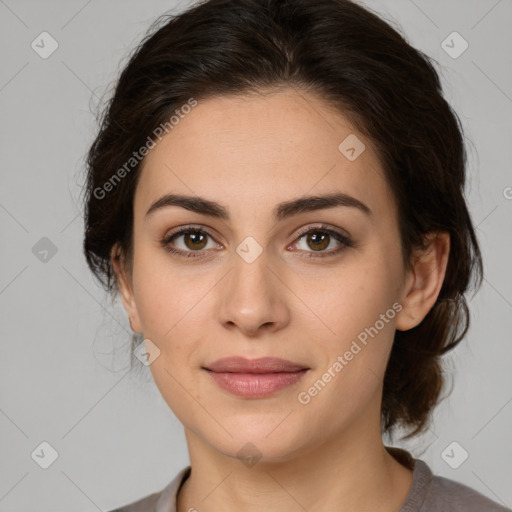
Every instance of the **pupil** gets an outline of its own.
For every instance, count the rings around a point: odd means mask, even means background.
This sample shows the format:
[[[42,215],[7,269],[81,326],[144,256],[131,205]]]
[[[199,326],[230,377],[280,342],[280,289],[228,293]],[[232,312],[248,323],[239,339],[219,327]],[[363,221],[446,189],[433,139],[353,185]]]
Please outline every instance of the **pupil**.
[[[196,239],[196,237],[201,238],[203,238],[203,235],[199,233],[189,233],[187,236],[188,241],[192,240],[192,245],[196,245],[201,243],[201,240]]]
[[[317,235],[319,234],[317,233],[310,236],[314,239],[313,243],[314,243],[316,248],[325,248],[325,241],[328,237],[330,235],[324,234]]]

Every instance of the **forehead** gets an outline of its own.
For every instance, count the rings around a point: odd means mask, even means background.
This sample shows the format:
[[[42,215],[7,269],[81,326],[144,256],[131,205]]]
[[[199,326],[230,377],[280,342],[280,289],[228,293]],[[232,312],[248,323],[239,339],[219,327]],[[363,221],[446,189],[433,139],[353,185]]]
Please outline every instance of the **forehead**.
[[[220,96],[201,101],[179,120],[145,157],[135,197],[135,209],[145,211],[155,199],[166,193],[178,193],[207,197],[231,206],[235,215],[244,206],[266,205],[270,207],[284,200],[305,195],[332,193],[338,191],[354,196],[377,210],[385,208],[391,197],[378,157],[369,140],[359,133],[345,116],[311,93],[294,90],[282,90],[239,96]]]

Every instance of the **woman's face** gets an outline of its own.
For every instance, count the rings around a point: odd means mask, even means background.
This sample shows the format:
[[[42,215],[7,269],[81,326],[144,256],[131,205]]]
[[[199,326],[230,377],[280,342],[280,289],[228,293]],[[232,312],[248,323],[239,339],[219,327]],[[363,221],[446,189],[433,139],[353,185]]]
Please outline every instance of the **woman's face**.
[[[151,341],[147,350],[160,355],[149,365],[159,391],[192,437],[220,452],[235,457],[248,442],[267,460],[284,460],[342,435],[360,438],[379,432],[382,381],[396,328],[406,277],[402,263],[396,206],[377,156],[369,142],[347,120],[310,93],[288,90],[266,95],[216,98],[199,102],[147,155],[134,199],[134,249],[132,287],[123,290],[123,299],[134,328]],[[293,384],[257,396],[244,394],[244,383],[237,385],[243,395],[222,388],[207,369],[216,360],[233,356],[251,359],[266,357],[281,358],[306,368]],[[200,198],[219,205],[217,212],[224,211],[225,218],[170,204],[148,210],[167,193],[190,197],[189,206]],[[355,199],[326,208],[320,201],[303,204],[303,208],[283,205],[312,196],[319,197],[342,193]],[[179,234],[164,246],[162,241],[187,226],[202,232]],[[349,240],[347,246],[336,238],[336,233]],[[258,378],[238,376],[241,382]],[[276,377],[267,377],[272,386]]]

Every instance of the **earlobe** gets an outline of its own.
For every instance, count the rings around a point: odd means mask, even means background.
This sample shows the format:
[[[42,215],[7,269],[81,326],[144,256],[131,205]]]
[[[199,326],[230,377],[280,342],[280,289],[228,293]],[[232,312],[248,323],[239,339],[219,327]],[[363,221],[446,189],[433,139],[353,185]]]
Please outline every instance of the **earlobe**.
[[[117,244],[112,247],[111,254],[111,260],[112,266],[118,286],[123,306],[128,317],[131,329],[135,332],[141,333],[139,317],[133,292],[133,288],[122,253]]]
[[[450,236],[448,232],[432,232],[427,235],[428,244],[425,249],[417,250],[414,255],[413,267],[408,273],[401,300],[402,308],[396,319],[396,330],[406,331],[420,324],[436,302],[445,277],[449,257],[450,245]]]

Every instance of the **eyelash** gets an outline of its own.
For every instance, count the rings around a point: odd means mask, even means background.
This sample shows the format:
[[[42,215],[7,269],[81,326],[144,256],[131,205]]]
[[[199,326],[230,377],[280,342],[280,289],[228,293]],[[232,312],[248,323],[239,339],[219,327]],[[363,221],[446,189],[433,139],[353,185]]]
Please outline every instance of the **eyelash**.
[[[330,235],[343,245],[335,250],[318,252],[318,253],[306,251],[308,254],[303,256],[307,258],[323,258],[335,256],[342,252],[347,247],[353,247],[354,243],[350,238],[340,232],[330,229],[327,225],[323,225],[305,229],[298,233],[297,240],[299,240],[309,233],[321,233]],[[191,226],[183,226],[161,240],[162,247],[169,253],[174,254],[180,257],[189,258],[201,257],[202,250],[194,251],[184,251],[172,248],[169,244],[174,239],[185,233],[206,234],[214,239],[213,235],[207,230],[203,228],[195,228]]]

